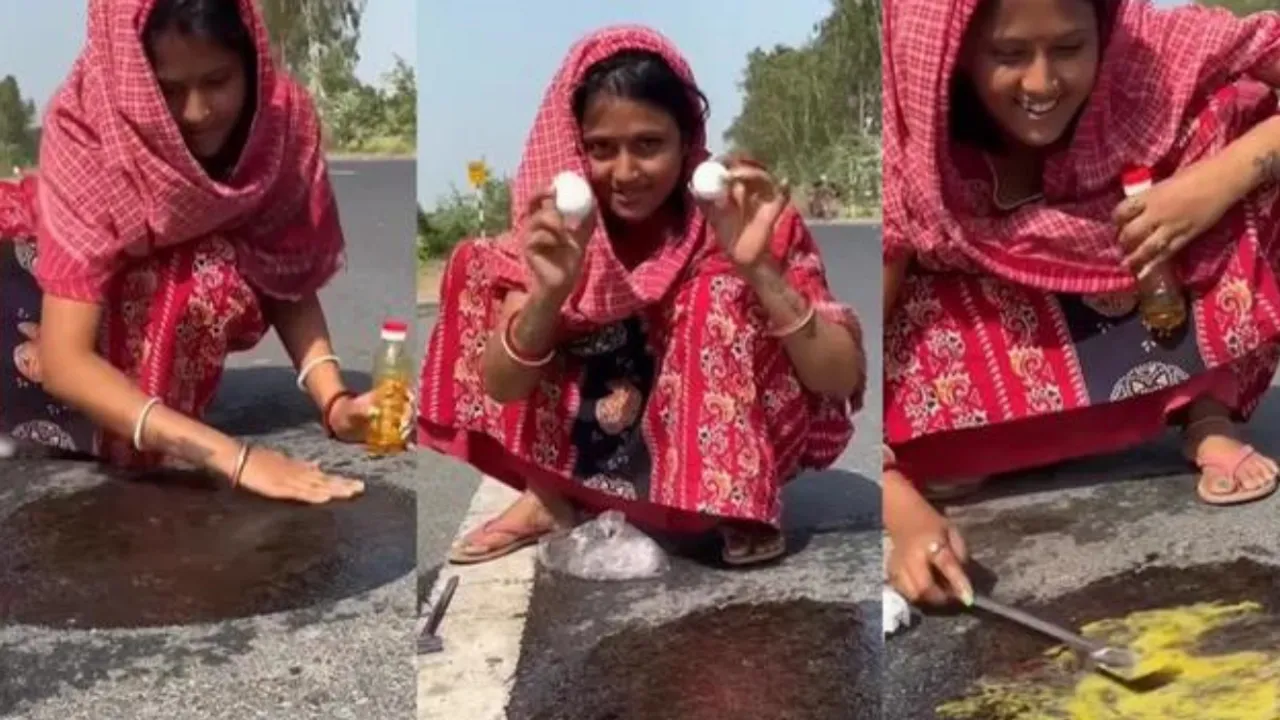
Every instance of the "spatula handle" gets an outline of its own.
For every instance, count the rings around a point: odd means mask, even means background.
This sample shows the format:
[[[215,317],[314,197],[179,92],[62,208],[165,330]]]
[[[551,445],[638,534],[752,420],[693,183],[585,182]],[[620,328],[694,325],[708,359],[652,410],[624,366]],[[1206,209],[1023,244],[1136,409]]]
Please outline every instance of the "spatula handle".
[[[975,594],[974,599],[974,606],[991,613],[995,614],[1056,639],[1078,651],[1091,655],[1099,649],[1098,645],[1082,636],[1071,632],[1060,626],[1048,622],[1017,609],[1003,604],[983,595]]]

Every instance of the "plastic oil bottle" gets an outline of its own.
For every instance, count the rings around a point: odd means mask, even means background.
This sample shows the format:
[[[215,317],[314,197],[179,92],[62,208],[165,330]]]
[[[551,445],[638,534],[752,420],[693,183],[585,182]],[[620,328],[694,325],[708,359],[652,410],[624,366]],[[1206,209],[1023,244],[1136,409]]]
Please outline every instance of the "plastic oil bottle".
[[[1167,262],[1162,262],[1151,267],[1146,276],[1138,281],[1139,307],[1144,325],[1151,334],[1161,336],[1170,334],[1177,330],[1186,322],[1188,312],[1186,299],[1173,269]],[[1121,177],[1126,197],[1134,197],[1149,190],[1153,183],[1151,171],[1143,166],[1127,170]]]
[[[381,328],[379,349],[374,361],[373,375],[374,391],[373,405],[367,439],[367,448],[370,455],[381,456],[396,454],[406,449],[405,424],[410,401],[409,394],[411,372],[411,365],[406,353],[407,323],[399,320],[389,319],[384,322]]]

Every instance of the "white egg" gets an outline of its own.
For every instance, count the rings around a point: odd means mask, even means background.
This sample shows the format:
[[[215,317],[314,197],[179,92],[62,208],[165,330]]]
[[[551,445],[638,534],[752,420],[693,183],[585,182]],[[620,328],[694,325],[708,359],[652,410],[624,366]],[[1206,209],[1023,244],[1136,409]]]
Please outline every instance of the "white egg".
[[[580,221],[591,213],[594,208],[594,198],[589,184],[578,174],[568,171],[557,174],[552,183],[557,211],[568,220],[575,222]]]
[[[911,625],[914,619],[912,609],[906,600],[892,588],[884,586],[882,596],[882,617],[883,635],[888,636]]]
[[[713,201],[722,199],[727,195],[729,182],[729,170],[721,163],[714,161],[704,161],[696,167],[691,179],[691,190],[695,197],[705,201]]]

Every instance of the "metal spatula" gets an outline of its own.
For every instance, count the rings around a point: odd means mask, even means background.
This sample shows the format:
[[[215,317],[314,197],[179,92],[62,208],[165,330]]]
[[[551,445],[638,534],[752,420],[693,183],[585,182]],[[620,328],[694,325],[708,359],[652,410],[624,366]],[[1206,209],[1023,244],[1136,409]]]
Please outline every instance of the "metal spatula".
[[[993,614],[997,615],[1058,640],[1074,650],[1081,653],[1098,666],[1114,673],[1125,681],[1137,679],[1132,673],[1138,664],[1139,658],[1133,651],[1127,648],[1103,645],[1049,622],[979,594],[974,594],[973,599],[973,606]]]

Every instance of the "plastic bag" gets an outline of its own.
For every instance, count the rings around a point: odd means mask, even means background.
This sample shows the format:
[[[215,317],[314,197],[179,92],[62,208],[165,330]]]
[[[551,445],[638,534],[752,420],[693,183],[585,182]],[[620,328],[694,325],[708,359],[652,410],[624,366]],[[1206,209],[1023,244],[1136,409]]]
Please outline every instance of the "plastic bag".
[[[886,637],[912,625],[914,621],[914,614],[908,602],[898,593],[888,586],[884,586],[882,596],[882,617],[883,633]]]
[[[627,522],[623,513],[616,511],[606,511],[596,518],[582,524],[567,532],[555,533],[545,537],[539,542],[538,559],[545,567],[558,572],[589,580],[628,580],[652,578],[664,574],[669,568],[669,561],[664,551],[655,541]]]

